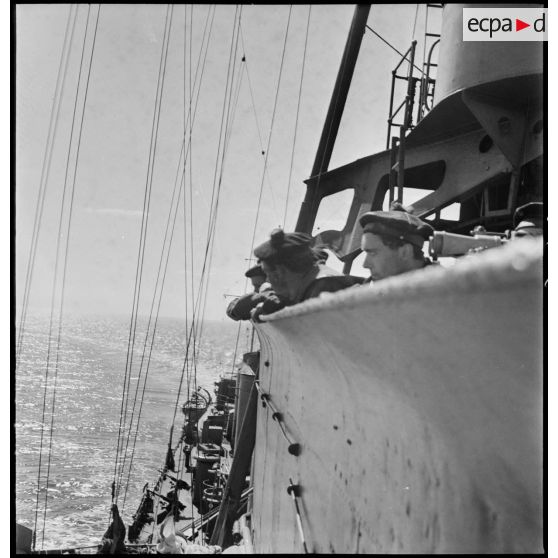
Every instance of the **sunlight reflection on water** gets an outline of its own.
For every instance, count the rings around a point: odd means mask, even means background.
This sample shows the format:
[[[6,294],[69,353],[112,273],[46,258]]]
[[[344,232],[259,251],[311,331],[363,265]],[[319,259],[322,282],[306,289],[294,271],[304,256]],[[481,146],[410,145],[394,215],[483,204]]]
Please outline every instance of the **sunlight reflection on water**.
[[[115,460],[128,336],[128,319],[67,318],[56,374],[54,364],[54,346],[51,350],[44,428],[42,429],[48,324],[45,318],[28,318],[19,369],[16,378],[16,460],[16,520],[33,529],[35,518],[41,436],[43,440],[41,487],[46,485],[51,427],[53,436],[49,476],[44,548],[97,544],[108,525]],[[184,355],[184,324],[177,320],[160,318],[148,374],[126,504],[123,514],[125,523],[129,524],[137,506],[145,483],[154,483],[165,458],[171,423],[175,409]],[[236,336],[234,324],[207,324],[198,355],[197,382],[212,392],[214,383],[221,373],[230,373],[232,365],[230,356]],[[44,489],[38,507],[37,549],[41,548]],[[141,359],[141,350],[132,360],[132,377],[138,379]],[[131,381],[128,418],[132,413],[137,381]],[[57,385],[54,420],[50,414],[54,377]],[[180,432],[182,414],[177,410],[175,432]],[[187,397],[185,379],[179,400],[180,405]],[[137,391],[140,398],[145,375],[143,370]],[[143,338],[138,334],[137,348],[143,346]],[[139,399],[133,416],[139,414]]]

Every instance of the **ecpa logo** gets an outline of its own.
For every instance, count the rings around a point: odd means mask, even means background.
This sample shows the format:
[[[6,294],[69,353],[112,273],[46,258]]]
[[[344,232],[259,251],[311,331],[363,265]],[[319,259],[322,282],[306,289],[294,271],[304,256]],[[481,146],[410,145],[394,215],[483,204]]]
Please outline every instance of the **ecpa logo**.
[[[547,41],[548,21],[547,9],[543,8],[463,8],[463,41]]]

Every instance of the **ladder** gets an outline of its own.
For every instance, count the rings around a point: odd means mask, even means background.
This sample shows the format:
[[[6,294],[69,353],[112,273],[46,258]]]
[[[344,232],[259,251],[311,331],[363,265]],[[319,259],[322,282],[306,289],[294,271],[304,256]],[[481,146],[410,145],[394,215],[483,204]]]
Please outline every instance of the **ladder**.
[[[417,124],[432,107],[435,87],[435,77],[431,77],[432,69],[437,68],[438,65],[432,61],[435,48],[440,43],[440,34],[432,31],[432,19],[429,15],[429,11],[443,8],[443,4],[426,4],[425,29],[423,56],[423,75],[420,84],[420,91],[416,119]],[[428,54],[426,54],[428,48]]]
[[[395,187],[397,186],[397,201],[403,203],[405,144],[405,138],[408,132],[414,128],[432,107],[435,87],[435,78],[431,76],[432,70],[438,67],[433,60],[433,53],[440,40],[440,34],[432,31],[432,18],[429,18],[429,10],[444,8],[442,4],[426,4],[424,47],[422,70],[414,65],[417,40],[412,41],[411,45],[392,72],[392,83],[391,87],[386,149],[390,149],[389,198],[390,205],[395,199]],[[395,89],[397,80],[407,81],[406,97],[394,110],[394,101]],[[414,102],[418,84],[420,85],[419,89],[416,116],[416,123],[413,123]],[[408,64],[407,73],[401,75],[397,73],[405,60]],[[403,122],[396,122],[395,118],[403,108]],[[413,72],[416,67],[421,73],[421,77],[414,77]],[[399,136],[393,136],[392,132],[394,127],[399,128]],[[428,56],[425,55],[428,45]]]
[[[391,88],[386,149],[391,149],[389,185],[389,199],[390,205],[394,200],[394,190],[397,182],[398,191],[397,200],[402,202],[404,179],[404,166],[405,138],[407,131],[413,128],[412,116],[417,83],[422,79],[413,76],[416,46],[417,42],[415,39],[392,72],[392,83]],[[402,102],[394,110],[394,102],[395,88],[397,80],[407,81],[406,95]],[[407,73],[402,75],[397,73],[405,60],[408,64]],[[399,114],[403,108],[403,122],[396,122],[395,119]],[[396,126],[399,130],[399,136],[392,136],[392,130]]]

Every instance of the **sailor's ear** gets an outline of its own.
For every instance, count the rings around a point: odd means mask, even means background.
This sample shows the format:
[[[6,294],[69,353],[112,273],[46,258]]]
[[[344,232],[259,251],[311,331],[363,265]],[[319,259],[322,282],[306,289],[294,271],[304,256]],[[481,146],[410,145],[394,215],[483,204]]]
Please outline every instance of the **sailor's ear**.
[[[275,265],[274,276],[280,279],[283,279],[288,272],[289,271],[287,267],[285,265],[279,263]]]
[[[398,251],[401,258],[406,261],[414,259],[414,251],[413,246],[409,243],[405,243],[398,247]]]

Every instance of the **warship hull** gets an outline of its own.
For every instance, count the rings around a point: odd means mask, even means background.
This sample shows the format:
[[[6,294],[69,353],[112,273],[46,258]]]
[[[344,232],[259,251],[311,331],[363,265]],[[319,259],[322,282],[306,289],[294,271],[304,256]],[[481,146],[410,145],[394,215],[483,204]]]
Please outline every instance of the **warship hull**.
[[[438,266],[387,280],[371,289],[357,288],[312,300],[278,313],[257,328],[262,347],[259,387],[273,405],[258,405],[253,482],[254,493],[252,523],[255,551],[264,553],[302,552],[302,533],[311,553],[542,553],[543,529],[543,336],[540,312],[542,300],[542,242],[525,240],[463,260],[449,269]],[[301,531],[298,526],[291,496],[286,492],[291,479],[299,487]],[[289,455],[287,438],[301,445],[299,456]],[[280,412],[286,437],[271,416],[274,409]]]

